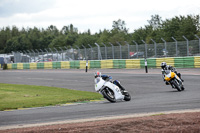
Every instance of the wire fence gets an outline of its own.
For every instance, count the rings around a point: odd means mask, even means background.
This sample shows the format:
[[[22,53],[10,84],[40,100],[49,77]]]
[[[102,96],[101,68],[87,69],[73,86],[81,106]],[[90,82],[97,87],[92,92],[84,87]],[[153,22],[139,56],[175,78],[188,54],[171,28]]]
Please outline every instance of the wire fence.
[[[16,52],[12,52],[11,54],[1,54],[0,57],[4,57],[5,60],[6,58],[6,63],[12,63],[39,62],[61,61],[83,60],[94,60],[115,59],[125,59],[146,58],[152,58],[173,57],[195,56],[200,56],[200,38],[199,40],[183,41],[165,42],[161,43],[157,43],[153,40],[152,39],[153,44],[146,44],[144,41],[144,44],[138,44],[134,41],[133,40],[134,45],[130,45],[129,43],[125,42],[125,45],[122,45],[118,42],[117,41],[118,46],[114,46],[113,44],[109,43],[109,46],[103,43],[103,47],[96,43],[95,42],[96,47],[92,47],[91,45],[87,45],[91,47],[87,48],[86,47],[85,45],[83,49],[78,48],[80,47],[72,48],[58,48],[60,49],[52,48],[54,49],[49,48],[44,50],[32,50]]]

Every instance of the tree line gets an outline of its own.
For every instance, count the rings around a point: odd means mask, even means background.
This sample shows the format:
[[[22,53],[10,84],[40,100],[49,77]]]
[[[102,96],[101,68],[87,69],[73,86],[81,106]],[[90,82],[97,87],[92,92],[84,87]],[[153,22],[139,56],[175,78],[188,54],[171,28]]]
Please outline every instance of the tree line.
[[[152,15],[150,20],[147,20],[148,24],[135,30],[129,34],[129,30],[126,26],[126,22],[120,19],[113,21],[112,29],[110,30],[105,29],[95,33],[96,34],[91,34],[90,29],[86,32],[79,32],[78,29],[71,24],[67,26],[63,26],[62,30],[58,30],[56,26],[52,25],[45,29],[40,29],[36,27],[32,28],[24,28],[20,29],[16,26],[8,27],[10,26],[0,28],[0,53],[9,53],[13,51],[21,51],[35,49],[39,49],[43,50],[46,48],[52,48],[73,47],[78,46],[79,48],[83,48],[82,44],[86,47],[89,47],[88,43],[92,46],[95,46],[95,42],[103,46],[102,42],[108,45],[109,42],[115,45],[119,45],[115,42],[120,42],[121,45],[125,45],[125,41],[130,44],[134,45],[133,40],[140,44],[144,43],[140,40],[144,40],[148,44],[152,43],[151,39],[155,40],[158,43],[163,43],[161,37],[165,39],[168,42],[173,41],[171,37],[173,36],[178,41],[184,41],[183,35],[189,40],[193,40],[197,39],[194,35],[200,36],[200,20],[199,15],[176,16],[172,18],[164,20],[158,15]]]

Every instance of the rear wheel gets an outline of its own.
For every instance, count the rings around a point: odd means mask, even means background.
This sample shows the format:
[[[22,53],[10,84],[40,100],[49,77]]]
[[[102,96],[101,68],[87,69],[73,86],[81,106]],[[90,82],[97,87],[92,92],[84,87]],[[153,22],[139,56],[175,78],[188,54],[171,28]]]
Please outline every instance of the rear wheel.
[[[107,88],[103,90],[102,93],[104,97],[105,98],[109,101],[113,103],[116,102],[116,101],[113,90],[109,89],[111,88]]]

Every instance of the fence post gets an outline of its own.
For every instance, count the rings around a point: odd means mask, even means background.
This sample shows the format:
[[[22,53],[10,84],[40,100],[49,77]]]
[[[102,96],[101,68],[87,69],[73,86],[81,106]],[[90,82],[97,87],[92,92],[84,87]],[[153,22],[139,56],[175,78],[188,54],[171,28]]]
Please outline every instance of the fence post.
[[[86,49],[87,48],[83,45],[81,46],[84,48],[85,56],[85,60],[87,60]]]
[[[122,55],[121,48],[121,44],[119,42],[115,42],[120,46],[120,59],[122,59]]]
[[[46,48],[45,50],[47,53],[47,61],[48,59],[48,50]]]
[[[138,58],[138,43],[137,42],[133,40],[133,41],[136,45],[137,58]]]
[[[114,48],[113,44],[109,42],[109,43],[112,47],[112,52],[113,58],[114,60]]]
[[[98,60],[102,60],[101,54],[100,47],[96,42],[95,44],[98,48]]]
[[[43,53],[42,49],[39,50],[42,52],[43,61],[44,63],[44,51]]]
[[[36,48],[35,51],[38,52],[38,62],[39,60],[39,52]]]
[[[27,58],[27,53],[24,49],[23,52],[24,55],[25,53]],[[27,62],[26,58],[25,61],[26,62]],[[4,57],[5,59],[5,54]]]
[[[75,60],[74,51],[74,49],[71,45],[70,47],[72,51],[72,56],[73,60]]]
[[[166,54],[167,56],[167,50],[166,41],[162,38],[160,39],[164,42]]]
[[[103,42],[102,44],[104,45],[105,49],[105,59],[107,59],[107,48],[105,44]]]
[[[151,40],[154,44],[155,56],[156,58],[157,56],[157,46],[156,42],[152,39]]]
[[[93,49],[91,45],[89,44],[87,45],[90,47],[91,51],[91,61],[93,58]]]
[[[64,53],[62,48],[60,46],[59,48],[62,52],[62,62],[63,60],[63,53]]]
[[[31,50],[34,54],[34,63],[35,61],[35,54],[34,50],[31,49]]]
[[[187,38],[183,35],[182,37],[186,40],[187,44],[187,56],[189,56],[189,43]]]
[[[58,61],[58,51],[55,47],[54,49],[55,49],[57,53],[57,57],[56,61]]]
[[[52,52],[51,48],[48,49],[51,51],[52,57],[52,61],[54,61],[53,54],[53,50]]]
[[[178,52],[177,41],[174,37],[170,37],[176,42],[176,56],[178,56]]]
[[[200,52],[200,37],[196,35],[194,36],[199,39],[199,54]]]
[[[140,40],[145,44],[145,60],[147,57],[147,45],[145,41],[144,40]]]
[[[129,44],[125,41],[126,44],[128,48],[128,59],[130,59],[130,49]]]
[[[70,59],[69,60],[70,57],[74,58],[68,54],[70,53],[67,47],[65,45],[64,47],[66,50],[65,49],[66,53],[63,60],[64,60],[64,61],[68,58],[69,61]],[[67,55],[67,58],[66,57]]]
[[[39,52],[36,48],[35,51],[38,52],[38,56],[39,56]]]
[[[76,44],[75,46],[78,50],[78,60],[80,60],[80,49]]]
[[[28,50],[27,50],[29,54],[30,58],[29,57],[29,62],[31,62],[31,52]]]

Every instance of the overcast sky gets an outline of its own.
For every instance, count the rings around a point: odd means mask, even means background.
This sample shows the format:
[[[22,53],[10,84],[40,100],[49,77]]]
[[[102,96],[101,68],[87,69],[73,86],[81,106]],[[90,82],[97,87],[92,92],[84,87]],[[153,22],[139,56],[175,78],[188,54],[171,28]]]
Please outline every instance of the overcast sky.
[[[121,19],[125,21],[126,25],[130,32],[132,32],[136,29],[143,27],[148,24],[147,20],[150,20],[152,15],[158,14],[163,20],[172,18],[173,17],[181,15],[196,15],[200,14],[200,0],[142,0],[0,0],[0,28],[8,26],[12,27],[14,25],[20,28],[22,27],[27,28],[27,27],[31,28],[33,27],[42,28],[46,29],[48,26],[52,25],[56,26],[59,30],[64,26],[72,24],[81,32],[88,31],[86,30],[90,29],[92,33],[99,32],[99,30],[112,29],[112,22]]]

